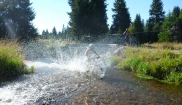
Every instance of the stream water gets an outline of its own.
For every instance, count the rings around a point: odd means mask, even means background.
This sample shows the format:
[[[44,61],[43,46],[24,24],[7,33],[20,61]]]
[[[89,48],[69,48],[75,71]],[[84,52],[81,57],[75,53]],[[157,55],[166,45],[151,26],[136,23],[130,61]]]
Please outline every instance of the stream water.
[[[168,85],[154,81],[141,79],[136,77],[133,73],[124,71],[120,71],[115,69],[111,66],[109,61],[105,62],[107,63],[105,68],[104,75],[102,79],[98,78],[91,73],[86,71],[84,64],[85,63],[84,58],[80,57],[85,49],[85,47],[78,47],[83,50],[77,50],[75,46],[71,46],[70,52],[74,52],[69,60],[64,58],[65,54],[61,53],[57,55],[60,57],[52,58],[39,58],[35,60],[25,60],[25,64],[29,67],[33,65],[35,68],[35,73],[28,75],[23,75],[15,79],[15,80],[3,83],[0,84],[0,105],[41,105],[45,104],[54,105],[131,105],[177,105],[181,105],[182,101],[182,88]],[[117,45],[99,45],[99,53],[103,55],[105,58],[110,56],[117,47]],[[62,63],[65,61],[67,63]]]

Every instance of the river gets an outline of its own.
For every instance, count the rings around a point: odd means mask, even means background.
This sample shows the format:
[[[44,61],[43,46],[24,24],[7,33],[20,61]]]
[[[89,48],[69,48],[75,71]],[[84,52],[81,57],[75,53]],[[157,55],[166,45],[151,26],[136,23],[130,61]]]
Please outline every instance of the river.
[[[64,64],[59,60],[55,58],[40,58],[36,60],[26,60],[25,64],[29,67],[33,65],[35,68],[35,73],[28,75],[23,75],[19,77],[14,80],[0,84],[0,105],[41,105],[45,104],[54,105],[181,105],[182,101],[182,88],[180,87],[173,86],[155,81],[142,79],[135,76],[132,72],[128,72],[123,70],[117,70],[112,66],[108,64],[103,78],[98,78],[86,71],[83,65],[83,59],[72,59],[71,62]],[[116,48],[115,44],[114,46],[107,48],[106,52],[111,51]],[[108,52],[104,54],[108,56]],[[108,49],[112,47],[114,49]]]

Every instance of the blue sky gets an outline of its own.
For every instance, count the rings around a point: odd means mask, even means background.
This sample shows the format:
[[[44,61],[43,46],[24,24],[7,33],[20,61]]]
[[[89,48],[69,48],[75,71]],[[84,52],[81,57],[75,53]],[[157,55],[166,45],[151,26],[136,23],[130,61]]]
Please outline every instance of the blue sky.
[[[56,27],[57,32],[62,30],[63,23],[65,27],[67,26],[70,19],[67,13],[71,11],[70,7],[68,4],[68,0],[30,0],[31,3],[33,3],[32,6],[36,14],[36,16],[33,22],[36,28],[38,28],[40,34],[42,31],[48,29],[49,32],[52,32],[53,27]],[[149,10],[153,0],[125,0],[127,8],[129,8],[129,10],[130,16],[133,22],[134,18],[135,20],[136,14],[140,14],[142,20],[143,18],[145,22],[149,17]],[[163,4],[164,4],[163,9],[166,13],[173,10],[174,6],[179,6],[182,10],[182,5],[181,0],[162,0]],[[107,3],[108,4],[107,8],[108,24],[111,25],[113,20],[112,19],[113,12],[112,12],[111,8],[113,8],[113,4],[115,0],[107,0],[106,4]]]

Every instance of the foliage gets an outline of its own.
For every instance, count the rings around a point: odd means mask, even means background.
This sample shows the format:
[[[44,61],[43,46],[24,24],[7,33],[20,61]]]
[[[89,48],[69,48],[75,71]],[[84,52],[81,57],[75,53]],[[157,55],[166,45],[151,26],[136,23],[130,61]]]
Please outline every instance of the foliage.
[[[0,35],[1,38],[5,36],[11,38],[18,38],[20,41],[25,40],[35,39],[35,38],[38,34],[37,35],[37,31],[34,27],[32,23],[33,19],[35,18],[35,14],[31,6],[31,4],[29,0],[1,0],[0,7],[0,15],[1,21],[0,21],[2,25],[0,25],[3,29],[0,30],[4,30],[3,31]]]
[[[55,27],[53,27],[52,31],[52,35],[55,36],[57,36],[57,32]]]
[[[0,38],[5,37],[5,36],[7,33],[5,25],[6,24],[2,21],[4,21],[2,16],[0,14]]]
[[[110,59],[113,65],[115,65],[119,63],[121,59],[119,57],[115,56],[111,57]]]
[[[110,28],[110,33],[113,34],[118,33],[118,31],[124,32],[126,29],[127,28],[130,26],[131,20],[130,15],[128,11],[128,8],[126,8],[126,2],[123,0],[116,0],[114,4],[114,8],[112,10],[114,13],[112,17],[113,17],[113,22]]]
[[[143,32],[144,30],[144,23],[141,19],[140,14],[137,14],[135,19],[133,23],[132,22],[132,26],[136,27],[135,28],[133,31],[133,33],[136,32]]]
[[[158,34],[158,38],[159,38],[158,42],[171,42],[172,41],[170,33],[167,31],[163,32],[161,32]]]
[[[163,4],[161,0],[153,0],[152,4],[151,5],[151,9],[149,10],[149,14],[150,16],[148,20],[146,21],[145,32],[147,32],[146,35],[147,38],[144,38],[148,40],[143,41],[144,43],[149,42],[151,43],[159,41],[158,40],[158,36],[159,32],[156,31],[160,31],[162,23],[163,23],[165,15],[164,16],[165,12],[164,10],[163,12]]]
[[[141,19],[140,15],[138,14],[137,14],[135,19],[131,26],[129,28],[130,33],[133,33],[134,36],[137,41],[141,43],[142,41],[143,43],[144,38],[143,34],[138,34],[144,32],[144,23]]]
[[[165,15],[164,16],[165,12],[164,10],[163,12],[163,2],[160,0],[153,0],[152,4],[151,5],[151,9],[149,11],[150,17],[149,17],[151,20],[154,26],[156,24],[162,25],[162,23],[164,19]]]
[[[28,71],[24,63],[23,62],[23,57],[20,53],[21,48],[20,47],[16,42],[5,40],[1,40],[0,47],[0,81],[3,80],[11,79],[12,78],[22,74],[25,74],[34,72],[34,67],[31,67]]]
[[[69,0],[68,2],[71,8],[71,12],[67,14],[70,16],[70,20],[69,24],[70,26],[70,30],[76,39],[77,40],[83,39],[82,38],[82,37],[90,35],[93,37],[99,37],[96,35],[103,34],[104,34],[108,32],[107,17],[106,12],[106,8],[107,6],[105,2],[107,1],[105,0],[90,0],[92,1],[86,0]]]
[[[173,10],[173,12],[169,12],[164,19],[164,21],[161,28],[163,29],[161,30],[170,30],[166,32],[160,32],[159,36],[159,40],[160,42],[164,42],[168,41],[166,42],[175,41],[174,34],[173,34],[170,32],[171,28],[177,24],[180,24],[178,25],[182,26],[182,22],[180,22],[180,8],[178,7],[174,7]],[[182,39],[180,39],[180,36],[182,36],[182,32],[181,35],[177,36],[179,41],[182,41]],[[176,32],[175,35],[177,35]]]
[[[173,8],[172,15],[175,17],[179,17],[180,13],[180,7],[176,6]]]
[[[123,59],[116,63],[115,63],[120,69],[131,70],[141,75],[146,75],[151,76],[155,78],[169,82],[172,82],[178,85],[182,83],[181,79],[182,77],[182,55],[181,55],[171,52],[171,50],[152,49],[142,48],[127,48],[124,54],[123,52],[122,55],[117,59]]]

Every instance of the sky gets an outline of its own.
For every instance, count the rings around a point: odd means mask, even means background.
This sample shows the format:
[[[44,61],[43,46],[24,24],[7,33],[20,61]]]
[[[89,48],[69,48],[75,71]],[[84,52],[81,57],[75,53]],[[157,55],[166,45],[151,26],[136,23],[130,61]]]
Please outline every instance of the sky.
[[[67,13],[72,11],[68,3],[68,0],[30,0],[31,4],[32,3],[31,7],[32,7],[36,15],[34,20],[33,21],[34,26],[38,29],[40,34],[43,32],[41,31],[48,29],[49,32],[52,32],[53,27],[55,27],[57,31],[58,32],[62,30],[63,24],[66,28],[68,25],[68,23],[70,19]],[[126,7],[127,7],[130,14],[131,20],[134,21],[136,14],[140,14],[141,18],[142,20],[143,18],[145,23],[148,18],[149,18],[149,10],[151,9],[150,6],[151,5],[153,0],[125,0],[126,2]],[[182,5],[181,0],[162,0],[163,4],[163,9],[166,13],[166,14],[173,10],[174,6],[179,6],[181,10],[182,9]],[[116,1],[114,0],[107,0],[106,3],[108,4],[107,7],[107,15],[108,19],[107,24],[111,25],[113,20],[112,18],[113,12],[112,13],[113,3]]]

